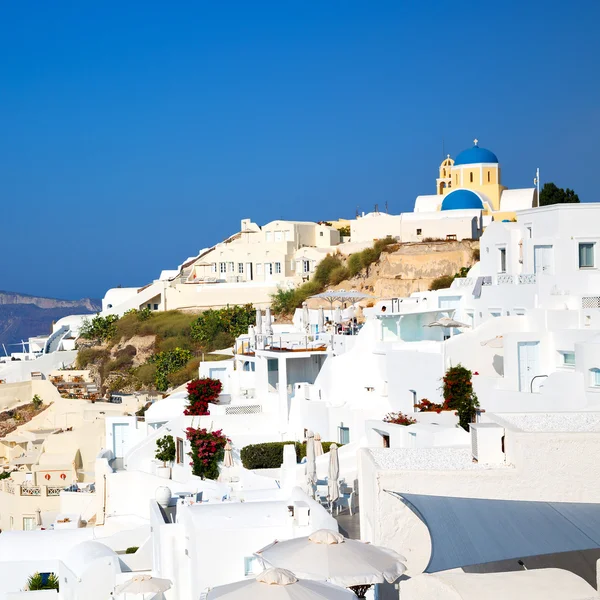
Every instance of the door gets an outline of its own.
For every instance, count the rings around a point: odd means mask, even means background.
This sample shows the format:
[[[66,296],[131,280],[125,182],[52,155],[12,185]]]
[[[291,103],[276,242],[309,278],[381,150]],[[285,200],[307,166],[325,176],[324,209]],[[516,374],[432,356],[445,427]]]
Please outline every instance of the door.
[[[250,281],[253,280],[253,267],[252,263],[248,262],[247,264],[246,262],[246,279]]]
[[[116,458],[123,458],[124,456],[126,444],[127,444],[128,430],[129,425],[125,423],[114,423],[113,426],[113,452]]]
[[[519,342],[518,347],[519,379],[519,391],[529,393],[532,388],[532,381],[535,376],[540,374],[539,361],[539,342]],[[533,389],[535,392],[537,387],[534,382]]]
[[[222,393],[228,393],[227,378],[227,368],[209,368],[209,377],[212,379],[218,379],[222,384]]]
[[[553,274],[553,245],[541,245],[539,246],[534,246],[534,272],[537,274]]]

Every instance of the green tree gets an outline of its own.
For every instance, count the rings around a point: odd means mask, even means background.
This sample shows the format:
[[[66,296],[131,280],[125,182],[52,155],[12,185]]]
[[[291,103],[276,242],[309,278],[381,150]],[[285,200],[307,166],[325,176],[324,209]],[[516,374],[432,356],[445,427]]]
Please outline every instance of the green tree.
[[[34,409],[38,410],[43,404],[43,401],[38,394],[35,394],[32,399],[32,403],[34,407]]]
[[[117,315],[108,315],[104,318],[98,314],[90,320],[86,318],[83,321],[80,331],[80,336],[85,339],[104,341],[108,340],[116,333],[116,323],[119,318]]]
[[[255,324],[255,310],[252,304],[247,304],[242,306],[236,305],[216,310],[210,309],[203,312],[198,317],[191,325],[191,337],[209,349],[214,347],[214,340],[218,337],[222,340],[228,340],[231,345],[236,337],[248,331],[248,327]],[[227,337],[219,336],[219,334],[226,334]]]
[[[539,202],[540,206],[544,206],[565,203],[579,203],[580,201],[578,196],[572,189],[566,188],[567,189],[560,188],[553,183],[549,182],[544,184],[543,188],[540,194]]]
[[[155,458],[163,462],[163,466],[166,466],[166,463],[174,461],[176,456],[176,451],[174,439],[172,435],[166,435],[156,440],[156,445],[157,449],[155,454]]]

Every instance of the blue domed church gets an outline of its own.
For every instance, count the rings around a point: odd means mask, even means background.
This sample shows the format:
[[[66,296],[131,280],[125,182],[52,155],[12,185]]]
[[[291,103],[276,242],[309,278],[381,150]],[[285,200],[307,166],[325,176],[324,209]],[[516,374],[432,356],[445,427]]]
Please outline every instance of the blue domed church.
[[[501,170],[499,161],[495,153],[479,146],[477,139],[472,147],[461,151],[454,160],[448,155],[442,162],[439,168],[439,176],[436,180],[436,194],[417,197],[414,212],[450,211],[463,210],[481,210],[483,215],[488,215],[495,220],[515,219],[515,211],[536,206],[536,189],[532,187],[527,189],[509,190],[501,184]]]

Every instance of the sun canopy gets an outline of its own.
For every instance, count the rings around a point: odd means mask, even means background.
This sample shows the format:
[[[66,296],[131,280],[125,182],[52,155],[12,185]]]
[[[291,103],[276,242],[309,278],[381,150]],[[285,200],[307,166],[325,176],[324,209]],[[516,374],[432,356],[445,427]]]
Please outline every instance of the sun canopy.
[[[409,506],[428,528],[432,543],[432,551],[429,563],[425,571],[431,573],[485,563],[540,555],[600,548],[600,504],[522,501],[463,498],[409,494],[390,492]]]

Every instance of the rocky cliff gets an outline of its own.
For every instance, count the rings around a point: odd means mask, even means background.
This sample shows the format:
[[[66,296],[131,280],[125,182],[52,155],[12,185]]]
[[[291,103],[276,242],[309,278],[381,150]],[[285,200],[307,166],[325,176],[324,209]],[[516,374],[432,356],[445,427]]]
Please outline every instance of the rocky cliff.
[[[0,345],[4,344],[9,353],[19,350],[14,346],[33,336],[50,334],[53,323],[63,317],[74,314],[89,314],[98,312],[101,306],[99,301],[87,298],[80,300],[65,300],[33,296],[11,292],[0,292]]]

